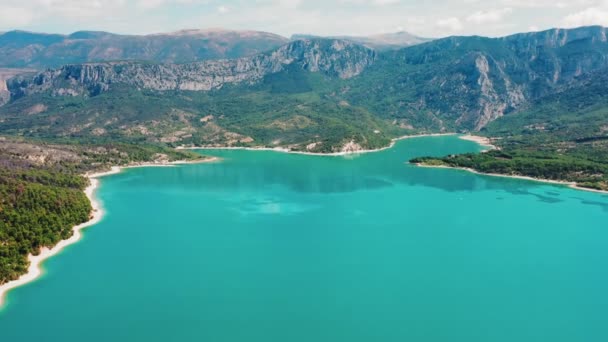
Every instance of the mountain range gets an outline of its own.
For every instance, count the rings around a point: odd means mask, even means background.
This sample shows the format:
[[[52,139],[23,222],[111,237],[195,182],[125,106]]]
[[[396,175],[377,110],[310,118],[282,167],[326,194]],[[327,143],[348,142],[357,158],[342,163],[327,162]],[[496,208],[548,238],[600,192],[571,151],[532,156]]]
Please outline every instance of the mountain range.
[[[131,61],[72,64],[37,73],[18,76],[8,81],[7,88],[11,94],[11,102],[0,110],[0,129],[24,134],[36,127],[58,127],[58,134],[88,134],[94,131],[103,136],[112,132],[127,137],[132,126],[145,127],[146,137],[154,141],[171,140],[176,143],[226,143],[221,139],[211,139],[205,133],[194,139],[201,130],[191,125],[205,117],[228,117],[241,122],[238,126],[229,120],[214,119],[217,130],[228,131],[229,136],[245,136],[244,140],[265,144],[276,142],[300,148],[314,144],[321,146],[318,132],[312,129],[304,135],[301,125],[286,124],[297,118],[308,126],[319,126],[323,120],[332,119],[343,133],[332,134],[338,143],[327,148],[334,149],[353,140],[365,147],[370,147],[370,141],[383,141],[396,134],[414,132],[479,131],[497,119],[519,111],[542,98],[572,86],[608,68],[608,45],[605,28],[597,26],[566,30],[557,29],[498,38],[472,37],[449,37],[395,50],[379,51],[344,39],[314,38],[291,41],[269,51],[241,58],[202,61],[182,64]],[[176,139],[171,129],[155,133],[164,116],[177,111],[188,117],[187,133]],[[147,96],[165,104],[150,109],[144,101],[121,107],[129,101],[128,92],[132,98]],[[362,115],[374,123],[370,128],[353,129],[354,115]],[[73,109],[77,120],[62,120],[60,125],[52,123],[60,115],[70,115]],[[301,133],[286,134],[288,127]],[[124,121],[128,117],[137,117],[137,121]],[[309,113],[314,106],[316,114]],[[185,128],[177,125],[176,131]],[[272,125],[284,127],[279,130]]]
[[[419,37],[408,32],[402,31],[392,33],[378,34],[367,36],[325,36],[327,37],[320,36],[301,34],[292,35],[291,39],[293,40],[321,38],[344,40],[370,48],[381,51],[398,49],[423,43],[430,41],[434,39]]]
[[[448,132],[473,132],[498,137],[503,151],[511,150],[535,168],[543,164],[555,178],[580,179],[582,174],[586,184],[601,188],[608,160],[608,86],[604,81],[608,76],[608,48],[607,29],[598,25],[573,29],[554,29],[495,38],[474,36],[437,39],[401,48],[374,48],[350,38],[328,38],[310,37],[287,41],[265,51],[235,58],[207,59],[184,63],[166,63],[155,60],[89,61],[64,65],[42,71],[3,69],[0,78],[8,79],[0,93],[0,133],[32,139],[101,143],[118,141],[130,144],[159,144],[165,146],[264,146],[323,153],[385,147],[395,137],[406,134]],[[562,164],[585,166],[563,175],[551,168],[563,169]],[[549,165],[542,161],[557,155],[565,155],[569,158]],[[102,33],[81,33],[85,37],[106,35]],[[183,58],[175,49],[174,58]]]
[[[15,31],[0,33],[0,68],[32,68],[39,69],[60,67],[65,64],[125,60],[151,61],[161,63],[186,63],[206,60],[231,59],[249,56],[274,49],[286,44],[291,40],[299,40],[303,38],[314,38],[309,35],[294,35],[291,39],[275,34],[257,31],[240,31],[220,29],[212,29],[202,30],[190,29],[175,32],[144,35],[125,35],[96,31],[79,31],[68,35]],[[340,37],[337,38],[380,50],[398,48],[418,44],[430,40],[415,36],[406,32],[375,35],[365,37]]]
[[[287,43],[288,39],[275,34],[255,31],[238,31],[214,29],[210,30],[184,30],[176,32],[141,36],[133,35],[122,35],[105,32],[89,31],[81,31],[66,35],[37,33],[21,31],[10,31],[0,35],[0,67],[20,68],[24,67],[41,69],[51,67],[56,67],[66,64],[96,61],[123,60],[134,60],[153,61],[163,63],[181,63],[212,59],[235,58],[255,54],[278,47]]]

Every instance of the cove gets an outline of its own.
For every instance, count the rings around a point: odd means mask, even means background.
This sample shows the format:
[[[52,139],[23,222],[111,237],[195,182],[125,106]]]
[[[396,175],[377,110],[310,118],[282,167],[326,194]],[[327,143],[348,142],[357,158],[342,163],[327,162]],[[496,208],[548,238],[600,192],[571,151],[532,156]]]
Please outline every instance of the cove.
[[[335,157],[295,155],[268,151],[207,150],[200,153],[223,158],[221,162],[165,168],[129,169],[120,174],[102,179],[97,195],[107,212],[100,223],[85,230],[83,239],[44,263],[45,276],[9,293],[0,314],[1,341],[428,341],[608,341],[608,223],[608,196],[532,181],[475,175],[461,170],[419,168],[406,163],[412,156],[439,155],[481,150],[477,144],[450,136],[402,140],[391,149],[357,156]]]

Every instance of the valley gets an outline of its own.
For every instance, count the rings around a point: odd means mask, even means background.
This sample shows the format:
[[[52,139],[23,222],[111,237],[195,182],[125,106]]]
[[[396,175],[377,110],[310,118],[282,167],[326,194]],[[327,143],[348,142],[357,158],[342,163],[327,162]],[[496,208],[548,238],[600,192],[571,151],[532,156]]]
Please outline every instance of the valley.
[[[487,137],[500,149],[484,152],[424,156],[425,150],[407,152],[411,163],[445,167],[466,168],[480,172],[571,182],[582,188],[608,191],[608,44],[605,27],[591,26],[572,29],[554,29],[495,38],[455,36],[433,40],[407,35],[364,37],[336,37],[296,36],[293,40],[262,32],[236,31],[191,31],[145,36],[125,36],[89,31],[65,35],[43,35],[16,31],[0,35],[0,137],[0,284],[16,279],[27,270],[27,256],[69,237],[73,226],[87,221],[92,208],[82,190],[88,185],[84,173],[137,163],[166,163],[177,160],[200,160],[206,158],[185,148],[257,148],[314,154],[347,154],[388,148],[396,138],[408,135],[466,133]]]

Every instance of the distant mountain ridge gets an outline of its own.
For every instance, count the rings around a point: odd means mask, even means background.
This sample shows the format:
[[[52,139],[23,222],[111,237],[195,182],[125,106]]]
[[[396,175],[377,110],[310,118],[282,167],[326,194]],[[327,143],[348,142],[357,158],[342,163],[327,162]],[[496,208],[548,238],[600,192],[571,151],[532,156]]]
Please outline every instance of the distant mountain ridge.
[[[296,34],[291,37],[292,40],[318,38],[339,39],[348,41],[381,51],[384,50],[393,50],[428,42],[434,40],[429,38],[423,38],[404,31],[400,31],[394,33],[378,34],[367,36],[319,36],[303,34]]]
[[[11,68],[40,68],[57,67],[67,64],[123,60],[142,60],[163,63],[183,63],[213,59],[236,58],[253,55],[276,48],[287,43],[288,39],[271,33],[251,31],[218,30],[190,30],[141,36],[133,35],[124,35],[95,31],[81,31],[66,35],[37,33],[21,31],[11,31],[0,34],[0,67]]]
[[[153,61],[159,63],[187,63],[205,60],[222,59],[233,59],[252,55],[271,50],[288,43],[290,39],[271,33],[256,31],[240,31],[221,29],[187,29],[179,31],[144,35],[125,35],[99,31],[78,31],[67,35],[18,31],[0,32],[0,68],[32,68],[36,69],[53,68],[68,64],[125,60]],[[365,36],[326,37],[307,35],[294,35],[290,40],[318,38],[337,39],[344,40],[378,50],[396,49],[426,42],[432,39],[423,38],[404,32]]]

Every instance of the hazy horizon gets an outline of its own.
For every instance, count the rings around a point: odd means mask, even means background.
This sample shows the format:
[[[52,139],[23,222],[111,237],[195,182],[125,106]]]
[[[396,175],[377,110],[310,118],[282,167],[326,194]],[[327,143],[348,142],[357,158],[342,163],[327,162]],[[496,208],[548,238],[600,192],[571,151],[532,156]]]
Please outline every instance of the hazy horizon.
[[[504,36],[521,32],[538,31],[553,28],[568,28],[593,25],[608,26],[608,0],[538,1],[508,0],[489,1],[469,0],[459,1],[445,0],[422,4],[408,0],[338,0],[334,1],[270,0],[245,1],[241,0],[81,0],[32,0],[26,1],[0,0],[0,31],[23,30],[27,31],[66,34],[81,30],[104,31],[121,34],[151,34],[189,29],[221,28],[270,32],[288,37],[294,34],[307,34],[327,36],[350,35],[361,36],[404,31],[423,37],[437,38],[456,35]]]
[[[235,29],[227,27],[189,28],[183,28],[171,31],[163,31],[139,34],[135,33],[126,33],[103,30],[88,29],[84,28],[68,32],[52,32],[21,29],[18,28],[5,30],[0,30],[0,35],[5,33],[18,31],[39,34],[46,34],[51,35],[55,34],[68,36],[80,32],[102,32],[110,34],[123,35],[143,36],[166,35],[177,34],[183,31],[189,31],[212,32],[257,32],[277,35],[288,39],[299,35],[303,36],[324,37],[368,37],[403,33],[410,34],[419,38],[436,39],[453,36],[485,36],[480,34],[458,34],[448,35],[441,37],[433,37],[420,35],[415,32],[404,30],[378,33],[360,34],[342,34],[330,35],[316,34],[308,32],[297,32],[290,35],[284,35],[270,31],[250,29]],[[549,27],[541,30],[525,31],[517,31],[503,35],[491,36],[486,36],[492,38],[497,38],[531,32],[540,32],[555,29],[562,29],[564,30],[595,26],[606,27],[603,25],[585,25],[574,27]]]

